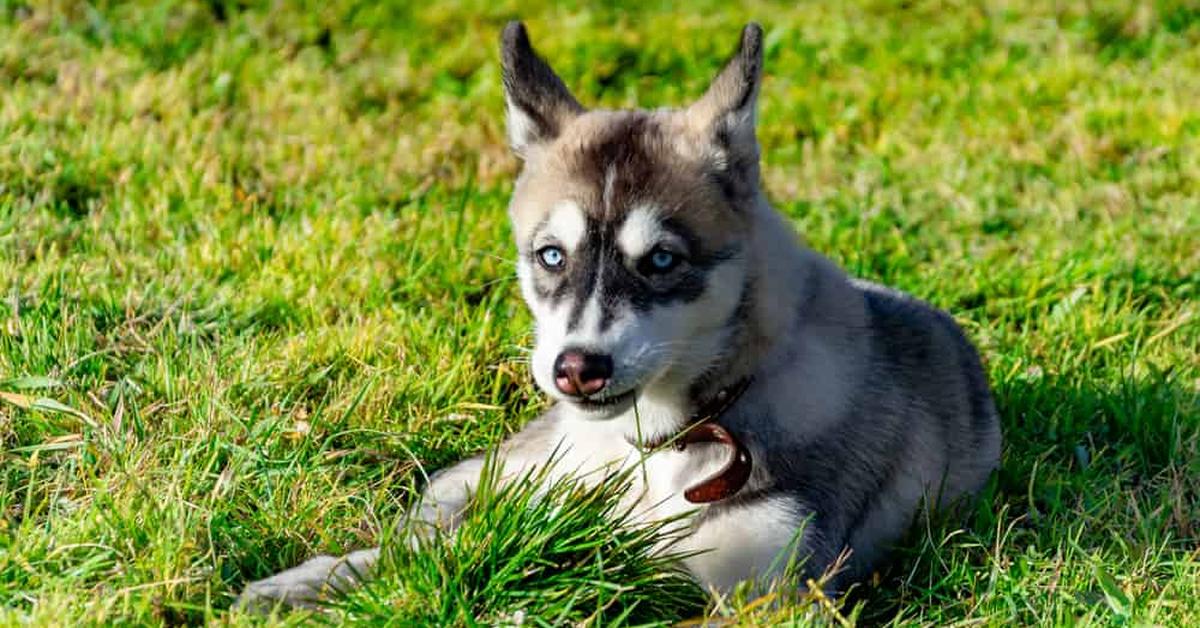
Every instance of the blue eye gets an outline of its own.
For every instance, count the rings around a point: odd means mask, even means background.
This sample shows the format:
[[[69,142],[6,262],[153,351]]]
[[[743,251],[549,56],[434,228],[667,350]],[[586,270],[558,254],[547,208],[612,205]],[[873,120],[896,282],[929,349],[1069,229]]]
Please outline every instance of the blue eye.
[[[680,261],[680,257],[674,253],[660,248],[656,248],[650,254],[644,263],[644,272],[653,273],[664,273],[673,269]]]
[[[553,246],[547,246],[537,250],[537,256],[543,266],[548,269],[559,269],[565,264],[565,256],[563,252],[559,247]]]

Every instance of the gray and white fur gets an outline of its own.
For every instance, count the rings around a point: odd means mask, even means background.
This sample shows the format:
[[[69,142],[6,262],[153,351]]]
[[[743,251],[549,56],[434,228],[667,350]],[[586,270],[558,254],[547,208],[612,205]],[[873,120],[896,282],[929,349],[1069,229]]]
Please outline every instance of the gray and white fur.
[[[510,205],[522,293],[536,320],[536,345],[531,364],[535,381],[556,403],[498,448],[504,476],[512,477],[559,454],[553,477],[568,473],[589,480],[615,468],[641,463],[632,495],[640,517],[653,518],[684,514],[687,534],[678,550],[708,550],[684,561],[699,582],[723,591],[748,578],[768,578],[794,554],[810,575],[820,575],[847,549],[851,556],[832,586],[841,587],[870,572],[926,505],[940,507],[979,490],[999,462],[1001,429],[977,353],[951,317],[916,298],[855,279],[801,243],[759,188],[759,153],[754,115],[762,72],[762,28],[746,25],[736,52],[699,100],[687,108],[621,111],[586,110],[532,48],[523,24],[511,22],[502,33],[502,59],[510,144],[524,163]],[[747,379],[752,383],[718,422],[750,449],[755,466],[747,484],[728,499],[697,506],[682,499],[682,491],[718,467],[726,454],[716,445],[642,452],[640,445],[677,434],[698,406],[726,387]],[[369,571],[379,551],[365,550],[340,559],[324,556],[246,587],[242,603],[310,604],[325,586],[348,587]],[[414,514],[419,521],[452,530],[470,504],[484,458],[476,456],[434,476]]]

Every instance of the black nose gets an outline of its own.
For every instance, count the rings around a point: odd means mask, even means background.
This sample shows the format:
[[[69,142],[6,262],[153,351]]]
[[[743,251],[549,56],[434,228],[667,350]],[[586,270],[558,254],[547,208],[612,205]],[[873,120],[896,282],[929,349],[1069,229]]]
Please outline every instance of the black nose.
[[[555,383],[559,390],[565,394],[575,396],[596,394],[605,387],[612,375],[613,365],[611,357],[607,355],[585,353],[579,350],[566,350],[557,357],[554,366]]]

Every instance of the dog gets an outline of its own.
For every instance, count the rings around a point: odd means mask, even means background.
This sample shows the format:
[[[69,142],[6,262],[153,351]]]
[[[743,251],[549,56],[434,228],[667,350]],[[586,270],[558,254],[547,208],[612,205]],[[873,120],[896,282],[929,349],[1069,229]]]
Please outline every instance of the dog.
[[[678,542],[685,566],[701,585],[724,591],[747,579],[771,577],[795,557],[812,576],[840,565],[830,587],[843,587],[870,573],[919,515],[977,494],[999,462],[1002,431],[979,355],[949,315],[905,293],[849,277],[833,263],[805,246],[760,190],[760,151],[756,136],[756,102],[762,77],[764,33],[756,23],[745,26],[736,51],[699,100],[680,110],[586,110],[532,47],[523,23],[512,22],[503,30],[501,50],[509,143],[523,163],[509,206],[521,292],[536,321],[536,345],[531,361],[533,378],[554,404],[494,451],[504,478],[555,460],[550,479],[571,475],[585,480],[638,464],[631,496],[639,519],[677,517],[686,534]],[[246,587],[241,603],[312,605],[323,589],[351,587],[369,573],[380,552],[373,548],[339,558],[323,556]],[[481,455],[461,462],[431,477],[413,519],[451,532],[468,509],[486,459]]]

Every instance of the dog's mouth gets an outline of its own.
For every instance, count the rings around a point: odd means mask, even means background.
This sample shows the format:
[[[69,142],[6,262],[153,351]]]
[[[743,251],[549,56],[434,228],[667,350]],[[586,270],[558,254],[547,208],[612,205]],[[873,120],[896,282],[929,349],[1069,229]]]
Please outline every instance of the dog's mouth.
[[[623,406],[632,401],[636,396],[637,391],[635,387],[624,392],[614,395],[608,395],[601,397],[582,397],[577,399],[573,399],[572,403],[584,409],[595,411],[607,411],[617,407]]]

